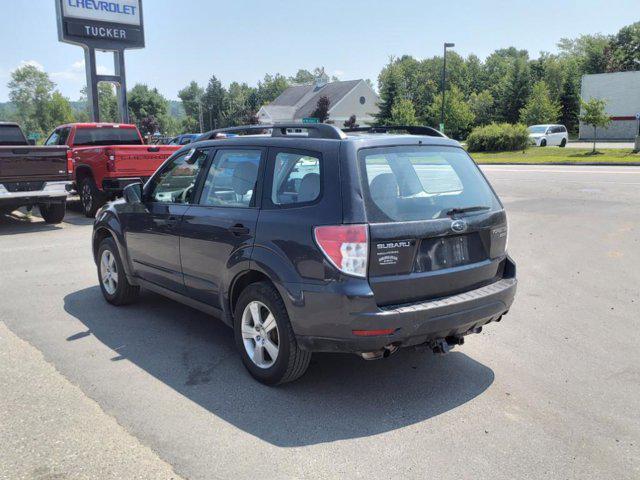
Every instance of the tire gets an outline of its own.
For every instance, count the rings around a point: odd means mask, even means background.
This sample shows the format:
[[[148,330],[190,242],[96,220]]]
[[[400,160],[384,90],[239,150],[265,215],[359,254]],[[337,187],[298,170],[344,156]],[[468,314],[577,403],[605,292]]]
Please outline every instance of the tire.
[[[243,290],[236,305],[234,316],[234,328],[236,344],[240,352],[244,365],[252,376],[258,381],[267,385],[276,385],[293,381],[301,377],[307,370],[311,357],[311,352],[300,349],[298,345],[283,301],[278,292],[269,282],[259,282],[250,285]],[[256,328],[255,315],[256,306],[261,317],[260,328]],[[278,348],[275,360],[269,353],[274,345]],[[249,355],[253,345],[253,358]],[[269,312],[274,318],[269,322]],[[261,349],[263,354],[257,353]],[[261,365],[260,359],[264,360]]]
[[[85,217],[94,218],[98,209],[105,203],[106,199],[104,195],[97,187],[94,180],[91,176],[86,176],[81,179],[78,192]]]
[[[42,204],[38,205],[40,213],[45,222],[49,224],[56,224],[61,223],[64,218],[66,209],[66,200],[61,203],[55,203],[47,205]]]
[[[97,267],[100,286],[103,296],[108,303],[118,306],[133,303],[139,295],[140,287],[130,284],[126,276],[123,264],[116,245],[112,238],[105,238],[99,245],[97,260],[98,259]]]
[[[546,139],[542,139],[540,143],[540,147],[545,147],[547,146],[547,142]]]
[[[567,141],[567,139],[565,138],[563,138],[559,146],[562,148],[566,147]]]

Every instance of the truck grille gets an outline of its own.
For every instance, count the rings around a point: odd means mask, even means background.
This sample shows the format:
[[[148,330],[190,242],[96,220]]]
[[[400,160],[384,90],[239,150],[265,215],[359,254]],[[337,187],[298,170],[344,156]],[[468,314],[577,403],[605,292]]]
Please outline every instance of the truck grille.
[[[43,181],[35,181],[31,182],[12,182],[3,184],[6,190],[12,193],[21,192],[25,192],[42,190],[45,182]]]

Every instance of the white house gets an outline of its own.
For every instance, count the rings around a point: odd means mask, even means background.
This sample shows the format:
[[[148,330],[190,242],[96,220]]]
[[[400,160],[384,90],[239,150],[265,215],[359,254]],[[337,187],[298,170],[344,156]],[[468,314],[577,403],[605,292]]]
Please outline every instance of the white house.
[[[329,100],[328,120],[340,129],[352,115],[356,115],[356,122],[362,126],[374,123],[378,108],[379,97],[370,85],[363,80],[354,80],[293,86],[288,88],[271,103],[260,108],[257,114],[260,123],[265,124],[291,122],[301,122],[306,118],[313,118],[313,114],[321,97],[326,96]]]
[[[636,114],[640,112],[640,71],[627,71],[621,72],[586,75],[582,76],[581,98],[586,101],[594,98],[607,100],[605,108],[612,121],[607,129],[598,129],[598,139],[622,140],[633,140],[637,132],[637,125]],[[579,138],[583,140],[592,140],[594,132],[592,127],[580,123]]]

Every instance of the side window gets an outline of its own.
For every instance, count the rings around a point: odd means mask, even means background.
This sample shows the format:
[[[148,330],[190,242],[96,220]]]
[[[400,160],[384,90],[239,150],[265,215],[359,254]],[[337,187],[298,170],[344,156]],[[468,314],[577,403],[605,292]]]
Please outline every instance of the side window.
[[[180,141],[180,145],[185,145],[191,143],[192,140],[191,137],[183,137]]]
[[[262,154],[261,150],[228,149],[217,151],[206,178],[199,205],[226,207],[247,208],[255,205],[255,192],[257,187],[258,173]]]
[[[67,140],[70,133],[70,128],[62,128],[64,129],[60,129],[60,133],[57,145],[66,145]]]
[[[53,132],[46,141],[45,144],[47,146],[55,145],[59,145],[60,134],[60,130],[58,129]]]
[[[273,180],[271,194],[271,201],[276,205],[286,205],[313,202],[320,197],[321,163],[320,158],[302,153],[278,152],[275,158]]]
[[[185,204],[190,203],[193,198],[196,183],[199,172],[206,159],[208,151],[207,149],[197,150],[193,149],[178,156],[165,166],[161,172],[154,180],[149,191],[151,201],[163,203]]]

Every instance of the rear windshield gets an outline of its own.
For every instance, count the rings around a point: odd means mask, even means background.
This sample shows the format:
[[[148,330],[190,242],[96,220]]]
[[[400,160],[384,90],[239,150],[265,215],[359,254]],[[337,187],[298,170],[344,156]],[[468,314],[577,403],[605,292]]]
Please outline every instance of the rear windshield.
[[[4,126],[0,126],[0,145],[8,146],[17,145],[26,145],[27,142],[19,127],[12,125],[6,125]]]
[[[360,167],[363,171],[367,216],[369,222],[417,221],[447,217],[452,209],[471,209],[476,213],[483,210],[490,210],[501,207],[498,200],[476,165],[463,149],[456,147],[426,146],[399,146],[383,148],[364,149],[359,152]]]
[[[73,142],[75,146],[97,146],[120,145],[138,145],[142,144],[141,140],[136,129],[131,128],[98,127],[100,128],[77,128]]]

